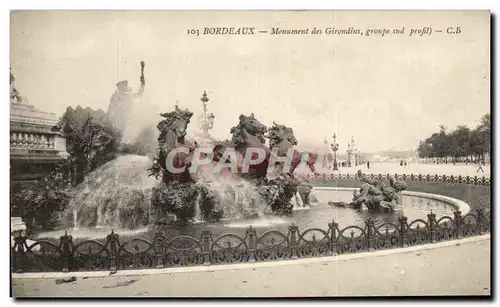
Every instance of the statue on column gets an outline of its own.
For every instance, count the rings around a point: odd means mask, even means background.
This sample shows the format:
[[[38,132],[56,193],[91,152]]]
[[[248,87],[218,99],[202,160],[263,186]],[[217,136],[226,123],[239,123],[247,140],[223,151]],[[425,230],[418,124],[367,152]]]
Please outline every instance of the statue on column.
[[[132,93],[132,89],[129,87],[127,79],[116,83],[117,89],[111,97],[107,113],[108,117],[113,124],[115,128],[123,133],[126,123],[130,117],[133,105],[133,101],[135,98],[139,98],[143,95],[145,87],[145,82],[144,71],[145,63],[141,60],[141,72],[140,81],[141,85],[137,93]]]

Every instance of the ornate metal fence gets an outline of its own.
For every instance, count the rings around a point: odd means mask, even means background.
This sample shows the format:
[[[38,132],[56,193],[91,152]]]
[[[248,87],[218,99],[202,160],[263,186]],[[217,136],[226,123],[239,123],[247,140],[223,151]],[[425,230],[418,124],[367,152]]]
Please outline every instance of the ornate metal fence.
[[[485,176],[481,177],[476,176],[446,175],[414,174],[392,174],[398,180],[422,182],[433,182],[456,183],[475,185],[491,186],[491,182],[490,178]],[[322,174],[318,175],[308,174],[303,174],[298,177],[310,180],[322,181],[335,180],[354,180],[358,179],[357,174]],[[367,177],[371,179],[388,180],[391,174],[366,174]]]
[[[209,230],[203,231],[199,238],[183,235],[167,239],[165,229],[158,229],[151,241],[139,238],[134,238],[121,242],[118,234],[113,232],[106,237],[105,241],[89,240],[74,244],[71,236],[66,234],[60,237],[59,242],[37,241],[28,247],[25,235],[17,237],[11,252],[13,272],[82,271],[107,270],[112,271],[130,269],[177,267],[200,265],[210,265],[281,260],[327,256],[410,246],[455,239],[483,234],[490,231],[490,210],[479,209],[462,217],[461,211],[456,211],[453,216],[445,216],[438,219],[432,212],[427,215],[427,220],[420,219],[409,222],[405,216],[401,216],[396,223],[387,223],[376,226],[373,220],[369,219],[363,227],[351,226],[341,229],[334,220],[324,229],[314,228],[301,231],[294,225],[290,226],[287,233],[272,230],[259,234],[251,227],[247,229],[244,237],[230,233],[214,238]]]

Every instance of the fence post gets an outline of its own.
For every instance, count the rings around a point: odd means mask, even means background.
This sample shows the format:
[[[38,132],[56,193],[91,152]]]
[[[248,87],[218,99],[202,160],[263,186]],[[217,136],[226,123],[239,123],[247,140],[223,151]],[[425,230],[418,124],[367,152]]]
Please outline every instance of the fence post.
[[[164,258],[163,257],[166,245],[166,240],[165,233],[161,230],[157,230],[154,235],[153,242],[155,251],[156,261],[156,267],[159,268],[164,268],[165,266]]]
[[[338,255],[337,245],[338,237],[337,235],[338,225],[333,219],[332,222],[328,224],[329,230],[330,236],[329,234],[330,240],[331,250],[331,254],[335,256]]]
[[[119,235],[117,234],[112,230],[110,234],[106,237],[107,243],[108,245],[109,243],[109,251],[110,255],[109,260],[109,268],[111,272],[116,272],[117,270],[117,256],[118,248],[117,246]]]
[[[290,243],[291,257],[292,259],[296,259],[298,258],[297,249],[298,239],[299,241],[298,234],[298,228],[295,224],[291,224],[293,225],[289,226]]]
[[[203,255],[203,264],[206,265],[210,265],[211,261],[211,244],[213,240],[212,234],[210,230],[203,230],[201,236]]]
[[[402,215],[398,218],[400,229],[399,227],[400,239],[400,243],[402,246],[403,247],[407,247],[408,245],[408,230],[407,217],[403,215]]]
[[[463,230],[463,225],[462,220],[461,211],[457,210],[454,213],[454,218],[456,233],[456,238],[458,239],[462,238]]]
[[[374,251],[374,222],[372,218],[373,217],[369,217],[368,221],[366,221],[367,230],[366,234],[367,238],[368,248],[369,251]]]
[[[255,262],[256,260],[255,254],[256,248],[256,233],[255,229],[251,226],[246,230],[246,236],[248,239],[247,245],[248,251],[248,261],[251,262]]]
[[[431,213],[427,215],[428,219],[428,223],[430,235],[431,244],[436,242],[436,218],[435,220],[436,216],[431,209]]]
[[[59,247],[61,251],[61,258],[63,262],[63,272],[69,272],[70,268],[70,264],[71,266],[73,262],[72,245],[72,236],[68,236],[67,231],[66,230],[64,235],[60,237],[60,243]]]

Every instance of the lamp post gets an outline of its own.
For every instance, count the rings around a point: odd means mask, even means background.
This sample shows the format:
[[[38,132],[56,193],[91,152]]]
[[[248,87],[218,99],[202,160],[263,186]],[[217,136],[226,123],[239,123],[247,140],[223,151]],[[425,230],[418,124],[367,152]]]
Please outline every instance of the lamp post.
[[[213,113],[208,114],[208,110],[207,105],[209,99],[205,90],[200,100],[202,101],[203,105],[203,112],[201,116],[201,127],[204,135],[209,135],[209,130],[213,128],[215,117]]]
[[[334,134],[333,137],[333,142],[334,143],[330,144],[332,150],[334,154],[334,170],[338,170],[337,159],[337,152],[339,148],[339,145],[336,140],[336,134]]]

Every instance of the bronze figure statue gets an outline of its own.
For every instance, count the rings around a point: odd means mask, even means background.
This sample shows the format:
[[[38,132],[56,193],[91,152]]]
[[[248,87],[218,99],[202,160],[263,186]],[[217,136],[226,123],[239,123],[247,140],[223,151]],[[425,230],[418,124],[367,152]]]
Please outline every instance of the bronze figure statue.
[[[364,184],[360,188],[360,190],[355,190],[353,194],[354,197],[352,203],[348,204],[342,203],[330,203],[330,205],[341,206],[347,206],[361,211],[365,210],[377,212],[387,212],[391,213],[396,211],[397,208],[402,206],[402,191],[406,190],[407,186],[405,182],[396,180],[395,176],[389,176],[389,185],[379,180],[369,178],[358,169],[357,175]]]
[[[129,85],[127,80],[120,81],[116,83],[116,89],[111,98],[110,101],[107,114],[109,118],[112,122],[116,129],[123,132],[127,122],[130,117],[132,110],[133,104],[133,100],[137,98],[141,98],[144,92],[145,86],[145,80],[144,73],[145,63],[141,60],[141,70],[140,81],[141,85],[137,93],[132,93],[132,89]]]

